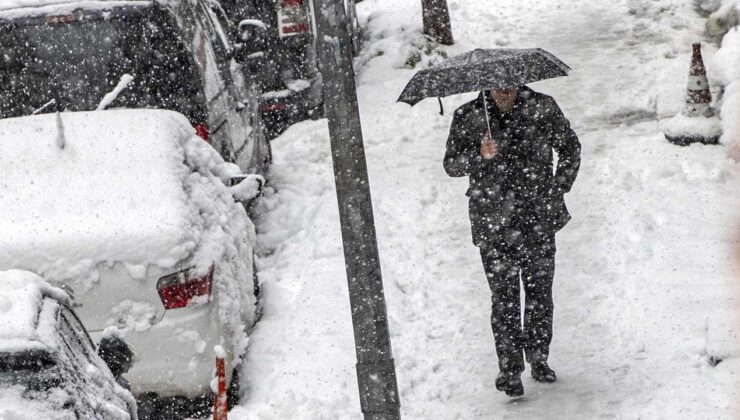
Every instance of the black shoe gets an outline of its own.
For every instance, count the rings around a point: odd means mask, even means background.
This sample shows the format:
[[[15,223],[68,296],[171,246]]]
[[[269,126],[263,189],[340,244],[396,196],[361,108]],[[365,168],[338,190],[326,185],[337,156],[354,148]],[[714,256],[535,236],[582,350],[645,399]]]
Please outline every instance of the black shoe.
[[[539,361],[531,364],[531,373],[532,377],[536,382],[547,383],[552,383],[557,381],[557,377],[555,373],[548,365],[546,361]]]
[[[505,392],[507,396],[514,397],[520,396],[524,394],[524,390],[522,382],[520,373],[509,373],[501,372],[497,377],[495,382],[496,388],[499,391]]]

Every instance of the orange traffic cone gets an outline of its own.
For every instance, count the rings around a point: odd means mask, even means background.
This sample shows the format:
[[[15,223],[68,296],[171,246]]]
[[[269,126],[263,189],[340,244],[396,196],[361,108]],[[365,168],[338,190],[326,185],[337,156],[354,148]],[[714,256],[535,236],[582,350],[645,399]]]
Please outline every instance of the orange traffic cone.
[[[717,144],[722,133],[720,119],[715,116],[710,107],[712,100],[706,70],[701,53],[701,46],[698,42],[692,45],[693,51],[687,87],[686,101],[684,110],[673,118],[660,122],[667,140],[678,145],[688,145],[692,143]]]
[[[687,89],[686,108],[685,113],[691,117],[697,117],[701,116],[710,117],[712,113],[709,107],[712,100],[711,93],[709,89],[709,82],[706,74],[706,70],[701,53],[701,43],[693,43],[693,51]]]
[[[216,355],[216,365],[217,387],[215,391],[213,414],[213,420],[227,420],[228,412],[225,367],[225,352],[219,345],[214,348]]]

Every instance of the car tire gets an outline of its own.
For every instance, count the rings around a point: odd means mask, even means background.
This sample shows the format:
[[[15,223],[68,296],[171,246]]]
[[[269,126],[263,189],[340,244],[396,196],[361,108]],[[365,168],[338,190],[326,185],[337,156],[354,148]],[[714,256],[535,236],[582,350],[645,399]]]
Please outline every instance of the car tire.
[[[322,103],[306,112],[307,116],[312,120],[318,120],[325,117],[325,113],[323,101]]]

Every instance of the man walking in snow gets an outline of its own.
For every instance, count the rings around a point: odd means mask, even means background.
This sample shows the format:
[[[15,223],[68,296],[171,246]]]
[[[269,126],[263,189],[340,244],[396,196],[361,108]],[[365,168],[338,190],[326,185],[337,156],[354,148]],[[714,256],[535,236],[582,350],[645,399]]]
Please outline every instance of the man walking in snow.
[[[518,396],[524,393],[520,375],[524,370],[524,353],[531,366],[532,377],[539,382],[556,382],[556,374],[547,364],[552,333],[553,306],[552,295],[555,255],[555,233],[571,219],[562,197],[574,183],[580,163],[580,142],[553,98],[523,87],[485,91],[476,99],[458,108],[455,112],[447,144],[444,167],[449,176],[456,177],[469,176],[469,210],[474,244],[479,247],[485,271],[492,294],[492,313],[491,320],[500,372],[496,380],[496,388],[510,396]],[[525,308],[523,324],[520,319],[520,278],[525,290]],[[553,149],[558,155],[557,167],[553,175]]]

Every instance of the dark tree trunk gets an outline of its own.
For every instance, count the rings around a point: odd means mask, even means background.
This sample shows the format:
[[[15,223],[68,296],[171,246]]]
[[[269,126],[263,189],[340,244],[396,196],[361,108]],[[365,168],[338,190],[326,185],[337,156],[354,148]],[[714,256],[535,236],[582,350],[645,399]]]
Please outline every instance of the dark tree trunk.
[[[452,45],[454,42],[451,28],[450,17],[447,2],[446,0],[422,0],[423,18],[423,29],[425,34],[441,44],[448,45]]]

